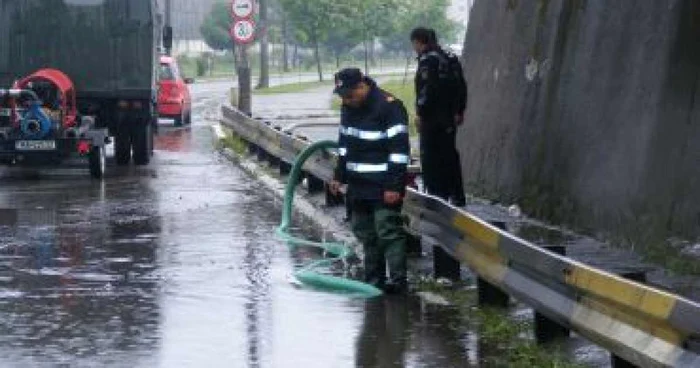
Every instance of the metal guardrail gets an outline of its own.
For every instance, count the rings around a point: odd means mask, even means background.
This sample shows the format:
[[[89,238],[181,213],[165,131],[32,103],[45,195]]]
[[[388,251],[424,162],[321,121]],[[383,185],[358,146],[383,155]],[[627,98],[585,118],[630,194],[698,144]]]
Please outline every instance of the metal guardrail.
[[[700,304],[670,293],[586,265],[516,237],[475,216],[455,208],[440,199],[409,189],[405,201],[403,210],[409,221],[407,230],[435,244],[455,260],[468,267],[479,277],[479,294],[502,300],[512,296],[536,310],[536,329],[548,330],[550,334],[567,337],[570,329],[611,352],[615,366],[666,367],[700,367]],[[253,146],[265,151],[268,159],[277,159],[289,164],[310,143],[302,138],[291,136],[269,125],[250,118],[229,107],[224,107],[222,123]],[[312,175],[323,181],[330,181],[335,163],[335,155],[321,155],[304,168]],[[541,335],[548,332],[536,331],[539,340]]]
[[[306,122],[304,123],[300,123],[292,124],[288,126],[287,126],[282,130],[286,133],[291,133],[295,130],[299,128],[318,127],[339,127],[339,122],[332,123],[328,122]]]
[[[263,158],[282,160],[280,169],[284,172],[289,170],[297,155],[310,144],[305,137],[283,132],[281,128],[277,128],[254,119],[233,108],[224,106],[222,124],[234,132],[252,145],[252,150]],[[327,153],[314,155],[304,166],[304,170],[319,179],[325,181],[330,181],[333,177],[333,173],[336,161],[335,155]]]
[[[690,349],[700,336],[700,305],[680,297],[577,262],[514,236],[468,213],[455,209],[440,199],[409,189],[404,206],[404,212],[409,218],[409,230],[437,243],[452,256],[488,282],[518,299],[557,323],[576,332],[633,364],[644,367],[700,367],[700,356]]]

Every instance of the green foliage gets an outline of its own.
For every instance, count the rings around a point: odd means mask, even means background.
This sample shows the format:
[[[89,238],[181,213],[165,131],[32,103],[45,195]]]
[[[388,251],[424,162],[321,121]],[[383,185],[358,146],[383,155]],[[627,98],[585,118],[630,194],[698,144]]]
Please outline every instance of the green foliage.
[[[225,138],[220,139],[219,144],[219,148],[226,148],[230,149],[239,156],[243,156],[247,151],[248,146],[247,142],[237,135],[231,131],[227,129],[227,133]]]
[[[230,50],[234,47],[229,32],[232,22],[229,7],[231,2],[222,2],[217,3],[213,6],[211,11],[205,19],[200,30],[208,46],[215,50]]]
[[[417,135],[417,129],[415,123],[415,111],[414,107],[415,103],[415,90],[411,79],[409,78],[405,84],[403,80],[398,79],[394,80],[394,79],[381,83],[380,87],[402,101],[409,115],[409,121],[410,133],[413,137]],[[337,97],[333,97],[331,108],[335,110],[340,110],[341,106],[341,100]]]
[[[380,40],[389,51],[399,51],[407,53],[410,51],[408,39],[411,29],[418,26],[432,27],[439,33],[445,42],[451,42],[456,36],[457,25],[447,17],[447,10],[450,4],[449,0],[426,1],[422,0],[308,0],[304,1],[292,0],[278,0],[281,12],[285,15],[292,39],[298,44],[307,47],[324,49],[339,62],[341,58],[356,46],[362,45],[371,49],[374,40]],[[317,56],[315,63],[320,64],[321,55]],[[321,49],[319,54],[324,54]]]
[[[450,0],[434,0],[429,2],[420,0],[401,0],[403,7],[398,10],[392,22],[391,32],[387,32],[382,39],[383,43],[389,50],[396,51],[405,51],[410,50],[409,34],[413,28],[421,26],[435,29],[442,43],[452,43],[457,37],[458,24],[448,18],[446,14],[450,4]]]
[[[287,93],[297,93],[304,92],[311,89],[323,87],[327,87],[330,91],[332,86],[330,82],[300,82],[302,83],[291,84],[287,84],[265,88],[257,89],[253,94],[260,95],[280,94]]]
[[[208,70],[208,63],[205,57],[200,57],[196,59],[196,73],[197,77],[200,77],[205,76]]]

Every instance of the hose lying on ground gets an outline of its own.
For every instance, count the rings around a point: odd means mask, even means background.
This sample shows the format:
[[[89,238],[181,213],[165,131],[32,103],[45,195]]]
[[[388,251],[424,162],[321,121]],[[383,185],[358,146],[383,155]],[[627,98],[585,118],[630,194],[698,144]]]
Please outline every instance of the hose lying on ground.
[[[320,289],[338,292],[342,292],[365,297],[374,297],[382,294],[381,290],[369,284],[346,278],[324,274],[317,271],[321,268],[330,267],[334,262],[346,260],[354,254],[353,250],[344,243],[336,242],[316,242],[292,236],[289,231],[292,219],[293,202],[295,191],[302,173],[302,168],[307,159],[318,151],[337,148],[337,143],[332,141],[321,141],[313,144],[300,153],[295,160],[286,185],[282,216],[281,222],[276,232],[277,237],[286,242],[290,247],[303,246],[313,247],[322,249],[330,258],[320,260],[305,266],[294,272],[294,277],[303,284]]]

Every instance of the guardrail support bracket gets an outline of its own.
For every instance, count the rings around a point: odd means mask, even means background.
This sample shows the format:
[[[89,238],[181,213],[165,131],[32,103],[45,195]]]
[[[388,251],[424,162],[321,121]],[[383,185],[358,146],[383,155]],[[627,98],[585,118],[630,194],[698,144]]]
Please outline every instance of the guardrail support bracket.
[[[487,306],[501,308],[508,308],[510,298],[508,294],[504,292],[484,279],[478,276],[477,281],[478,306]],[[506,231],[506,223],[501,221],[491,221],[490,224],[502,230]]]
[[[257,160],[260,161],[266,161],[270,155],[263,149],[259,147],[258,147],[256,151],[257,153]]]
[[[642,271],[627,271],[620,273],[620,276],[633,281],[644,283],[647,281],[646,272]],[[638,366],[629,362],[623,358],[618,356],[614,354],[611,354],[611,364],[612,368],[637,368]]]
[[[460,262],[447,253],[441,246],[435,245],[433,248],[433,263],[434,275],[436,279],[441,278],[446,278],[455,281],[459,281],[461,277],[461,266]]]
[[[540,313],[535,312],[534,320],[535,336],[538,344],[546,344],[555,341],[568,338],[570,335],[570,330],[566,327],[560,324]]]
[[[617,356],[613,355],[612,354],[611,367],[614,368],[638,368],[637,366]]]
[[[487,281],[479,277],[477,280],[478,306],[487,306],[501,308],[507,308],[509,304],[509,295]]]
[[[534,322],[535,336],[538,344],[546,344],[558,340],[568,338],[570,335],[570,330],[566,327],[542,314],[535,311]],[[544,246],[542,247],[554,253],[565,256],[566,254],[566,250],[565,246],[559,245],[554,245],[552,246]]]
[[[288,175],[290,174],[292,167],[291,165],[286,162],[282,160],[280,160],[279,169],[280,175],[284,175],[282,176]]]
[[[307,175],[307,179],[308,191],[311,194],[319,193],[325,190],[325,185],[324,181],[316,177],[311,175]]]
[[[410,234],[408,234],[407,238],[407,242],[406,253],[409,257],[418,258],[422,256],[422,246],[421,237]]]
[[[342,194],[340,195],[335,195],[331,193],[328,184],[324,184],[325,188],[325,193],[326,197],[325,202],[326,202],[326,206],[333,207],[338,206],[344,204],[344,200]]]
[[[258,147],[254,144],[251,142],[249,142],[248,147],[248,153],[251,155],[256,155],[257,153]]]

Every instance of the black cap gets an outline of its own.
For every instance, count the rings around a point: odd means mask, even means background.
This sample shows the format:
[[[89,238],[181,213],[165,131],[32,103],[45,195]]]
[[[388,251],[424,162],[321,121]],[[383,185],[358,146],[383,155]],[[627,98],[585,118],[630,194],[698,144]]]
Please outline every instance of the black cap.
[[[364,76],[360,69],[356,68],[347,68],[342,70],[335,74],[335,88],[333,92],[341,96],[344,96],[348,94],[359,84],[364,80]]]

